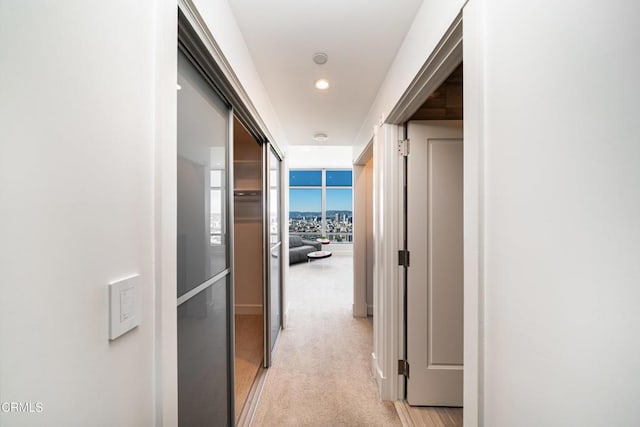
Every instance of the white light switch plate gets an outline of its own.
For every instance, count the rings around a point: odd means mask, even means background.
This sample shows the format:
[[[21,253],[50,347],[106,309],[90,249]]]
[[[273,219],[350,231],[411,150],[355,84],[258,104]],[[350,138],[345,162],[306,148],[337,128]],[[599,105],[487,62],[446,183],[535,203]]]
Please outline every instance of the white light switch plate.
[[[110,340],[113,340],[138,326],[140,322],[140,307],[139,282],[139,276],[138,274],[110,283],[109,288],[110,321],[109,336]]]

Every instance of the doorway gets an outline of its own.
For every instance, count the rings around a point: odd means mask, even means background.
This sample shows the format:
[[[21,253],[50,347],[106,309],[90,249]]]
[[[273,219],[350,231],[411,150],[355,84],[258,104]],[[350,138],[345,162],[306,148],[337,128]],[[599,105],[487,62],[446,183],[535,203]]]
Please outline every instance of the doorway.
[[[264,257],[263,220],[264,204],[262,196],[263,180],[263,171],[262,148],[258,141],[248,132],[238,119],[234,117],[233,124],[234,208],[234,265],[235,269],[234,282],[234,350],[234,374],[235,420],[239,420],[253,384],[264,364],[264,286],[263,261]]]
[[[263,369],[271,366],[275,348],[282,325],[282,290],[281,193],[281,158],[275,148],[268,142],[259,142],[242,124],[238,119],[234,118],[233,132],[234,168],[234,262],[235,331],[234,335],[235,357],[235,378],[234,382],[236,421],[248,418],[255,405],[250,396],[255,396],[259,381],[264,379]]]
[[[406,365],[410,372],[406,377],[406,400],[412,407],[461,407],[463,399],[463,161],[462,63],[460,64],[438,89],[434,91],[408,122],[405,128],[409,142],[405,163],[405,248],[412,258],[406,262],[405,344]],[[425,411],[431,411],[436,415],[457,416],[462,423],[462,410],[429,408],[412,410],[418,416]]]

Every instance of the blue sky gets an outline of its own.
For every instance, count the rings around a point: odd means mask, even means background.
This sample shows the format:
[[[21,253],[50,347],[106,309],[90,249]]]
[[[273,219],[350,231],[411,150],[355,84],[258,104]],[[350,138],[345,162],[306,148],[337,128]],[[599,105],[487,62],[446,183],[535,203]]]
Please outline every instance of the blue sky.
[[[292,170],[289,172],[290,182],[290,186],[294,187],[303,186],[321,186],[323,170]],[[332,187],[336,186],[341,187],[352,187],[352,170],[326,170],[325,173],[327,187]]]
[[[321,212],[322,190],[318,187],[322,187],[323,177],[325,173],[326,189],[326,210],[345,210],[352,211],[352,170],[290,170],[290,187],[315,187],[317,188],[290,188],[290,211],[305,212]]]
[[[321,208],[321,189],[290,189],[290,211],[309,212],[320,212]],[[327,189],[326,201],[327,203],[326,210],[352,210],[352,189]]]
[[[321,189],[290,189],[290,211],[311,212],[321,212]]]
[[[352,210],[352,189],[326,189],[326,210]]]

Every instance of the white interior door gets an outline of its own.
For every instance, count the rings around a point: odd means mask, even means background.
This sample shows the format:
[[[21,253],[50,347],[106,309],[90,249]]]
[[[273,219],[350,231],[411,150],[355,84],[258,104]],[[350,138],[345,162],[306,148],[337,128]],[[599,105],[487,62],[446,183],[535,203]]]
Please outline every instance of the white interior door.
[[[409,121],[410,153],[408,157],[408,195],[407,200],[408,248],[410,252],[407,287],[407,359],[410,368],[407,383],[407,400],[410,405],[431,406],[462,406],[463,396],[463,134],[461,121]]]

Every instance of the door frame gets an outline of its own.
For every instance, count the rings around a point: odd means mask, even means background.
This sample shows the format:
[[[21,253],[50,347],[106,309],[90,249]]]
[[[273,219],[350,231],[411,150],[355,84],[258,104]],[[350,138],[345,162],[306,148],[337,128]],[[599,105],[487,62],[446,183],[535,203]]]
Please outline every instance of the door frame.
[[[478,425],[481,419],[483,350],[482,339],[483,309],[483,261],[481,256],[484,242],[482,209],[483,191],[483,152],[482,105],[483,95],[478,89],[483,77],[482,58],[475,53],[483,51],[482,14],[478,11],[476,6],[467,4],[455,19],[389,114],[383,124],[376,126],[375,131],[383,140],[380,148],[386,147],[385,153],[399,157],[397,151],[398,135],[404,136],[403,126],[434,90],[440,86],[464,58],[464,109],[465,113],[464,128],[464,281],[464,402],[465,424]],[[378,355],[374,336],[374,352],[371,359],[379,358],[377,365],[387,367],[376,374],[381,398],[388,400],[401,400],[405,397],[404,377],[397,373],[396,361],[404,358],[403,292],[403,275],[398,269],[397,274],[386,276],[395,280],[381,282],[381,291],[391,303],[391,307],[379,310],[374,307],[374,316],[382,316],[383,320],[374,323],[374,335],[378,333],[382,340]],[[402,180],[396,169],[383,169],[388,180],[382,189],[391,188],[401,195]],[[395,244],[402,238],[402,216],[398,213],[399,222],[393,228],[384,230],[393,234],[391,241]],[[397,270],[397,258],[388,256],[383,258],[378,255],[378,261],[389,266],[388,270]],[[463,18],[467,40],[463,50]],[[377,196],[381,190],[379,184],[374,190]]]
[[[403,126],[428,97],[450,74],[460,62],[464,61],[464,144],[463,148],[464,258],[464,394],[463,398],[465,425],[476,426],[482,424],[483,374],[484,271],[482,254],[484,246],[484,218],[483,214],[484,184],[484,153],[483,106],[484,94],[481,90],[484,77],[483,57],[479,54],[484,52],[482,4],[478,2],[466,3],[388,116],[386,123],[397,126],[399,135],[404,135]],[[399,316],[386,315],[385,322],[393,326],[387,332],[386,351],[399,360],[403,358],[404,336],[403,313]],[[405,395],[404,381],[396,381],[394,400],[401,400]],[[404,294],[400,275],[398,281],[389,285],[397,288],[397,301],[402,301]],[[401,189],[401,181],[397,180],[395,189]],[[467,37],[463,46],[463,29]],[[396,144],[396,141],[388,140],[386,144]],[[399,306],[399,311],[403,312],[403,307]]]
[[[267,142],[263,146],[263,160],[262,164],[263,168],[263,238],[265,243],[264,248],[263,273],[263,310],[264,342],[264,357],[263,364],[265,368],[269,368],[272,364],[272,357],[281,333],[284,328],[284,305],[285,301],[284,294],[284,262],[283,221],[282,201],[283,197],[282,179],[283,171],[283,157],[273,145]],[[270,202],[271,179],[270,173],[271,169],[271,153],[275,156],[280,163],[279,190],[279,198],[278,203],[280,227],[279,229],[280,239],[279,247],[280,253],[279,273],[280,277],[279,284],[280,289],[279,296],[280,325],[278,335],[272,348],[271,343],[272,338],[271,327],[271,308],[272,304],[271,297],[271,269],[270,214],[271,200]]]
[[[367,163],[373,159],[373,139],[366,146],[361,154],[353,163],[353,216],[354,220],[353,241],[353,302],[352,311],[354,317],[366,317],[370,314],[367,299],[367,233],[370,226],[367,220],[367,201],[372,195],[368,194],[366,170],[365,169]]]
[[[235,324],[234,319],[235,311],[234,280],[235,276],[234,247],[234,198],[233,194],[234,180],[233,156],[234,122],[234,108],[210,79],[210,76],[199,61],[198,55],[194,53],[192,45],[180,35],[185,29],[185,24],[180,21],[177,48],[180,52],[225,106],[227,123],[225,147],[225,157],[226,165],[223,177],[224,201],[223,209],[224,213],[224,224],[222,232],[225,237],[226,245],[225,251],[229,266],[192,289],[177,297],[176,311],[182,305],[206,289],[212,289],[219,280],[225,280],[226,306],[226,358],[228,362],[226,375],[227,379],[227,414],[230,420],[235,419],[235,395],[234,391],[235,375]],[[179,141],[176,138],[176,159]],[[181,377],[177,376],[178,385]],[[176,203],[176,216],[177,214],[177,201]],[[178,335],[176,330],[176,339]]]
[[[391,228],[385,228],[385,234],[393,233],[391,239],[396,247],[393,255],[378,259],[395,271],[380,285],[385,288],[382,292],[392,301],[392,309],[381,307],[378,311],[374,306],[374,329],[376,324],[375,316],[383,316],[382,324],[389,326],[384,330],[381,353],[388,363],[383,364],[389,368],[379,374],[383,376],[380,392],[382,399],[393,400],[404,400],[406,391],[404,376],[398,373],[397,361],[406,359],[405,331],[404,320],[405,278],[404,267],[398,266],[397,251],[403,246],[404,218],[401,206],[404,205],[403,172],[403,159],[397,148],[399,139],[406,139],[405,124],[426,100],[448,77],[463,60],[463,21],[461,12],[454,20],[432,53],[427,59],[379,129],[392,128],[382,132],[381,150],[385,150],[383,155],[396,157],[392,168],[382,166],[381,174],[387,178],[382,188],[374,185],[374,192],[393,191],[399,195],[395,210],[391,213],[399,219]]]
[[[384,400],[399,400],[404,394],[404,380],[398,373],[398,361],[403,349],[402,316],[403,291],[400,285],[402,270],[398,264],[398,253],[402,237],[402,193],[398,191],[401,180],[401,159],[397,149],[401,127],[393,124],[381,124],[374,128],[373,149],[373,254],[373,350],[371,356],[371,367],[372,375],[377,382],[380,398]]]

